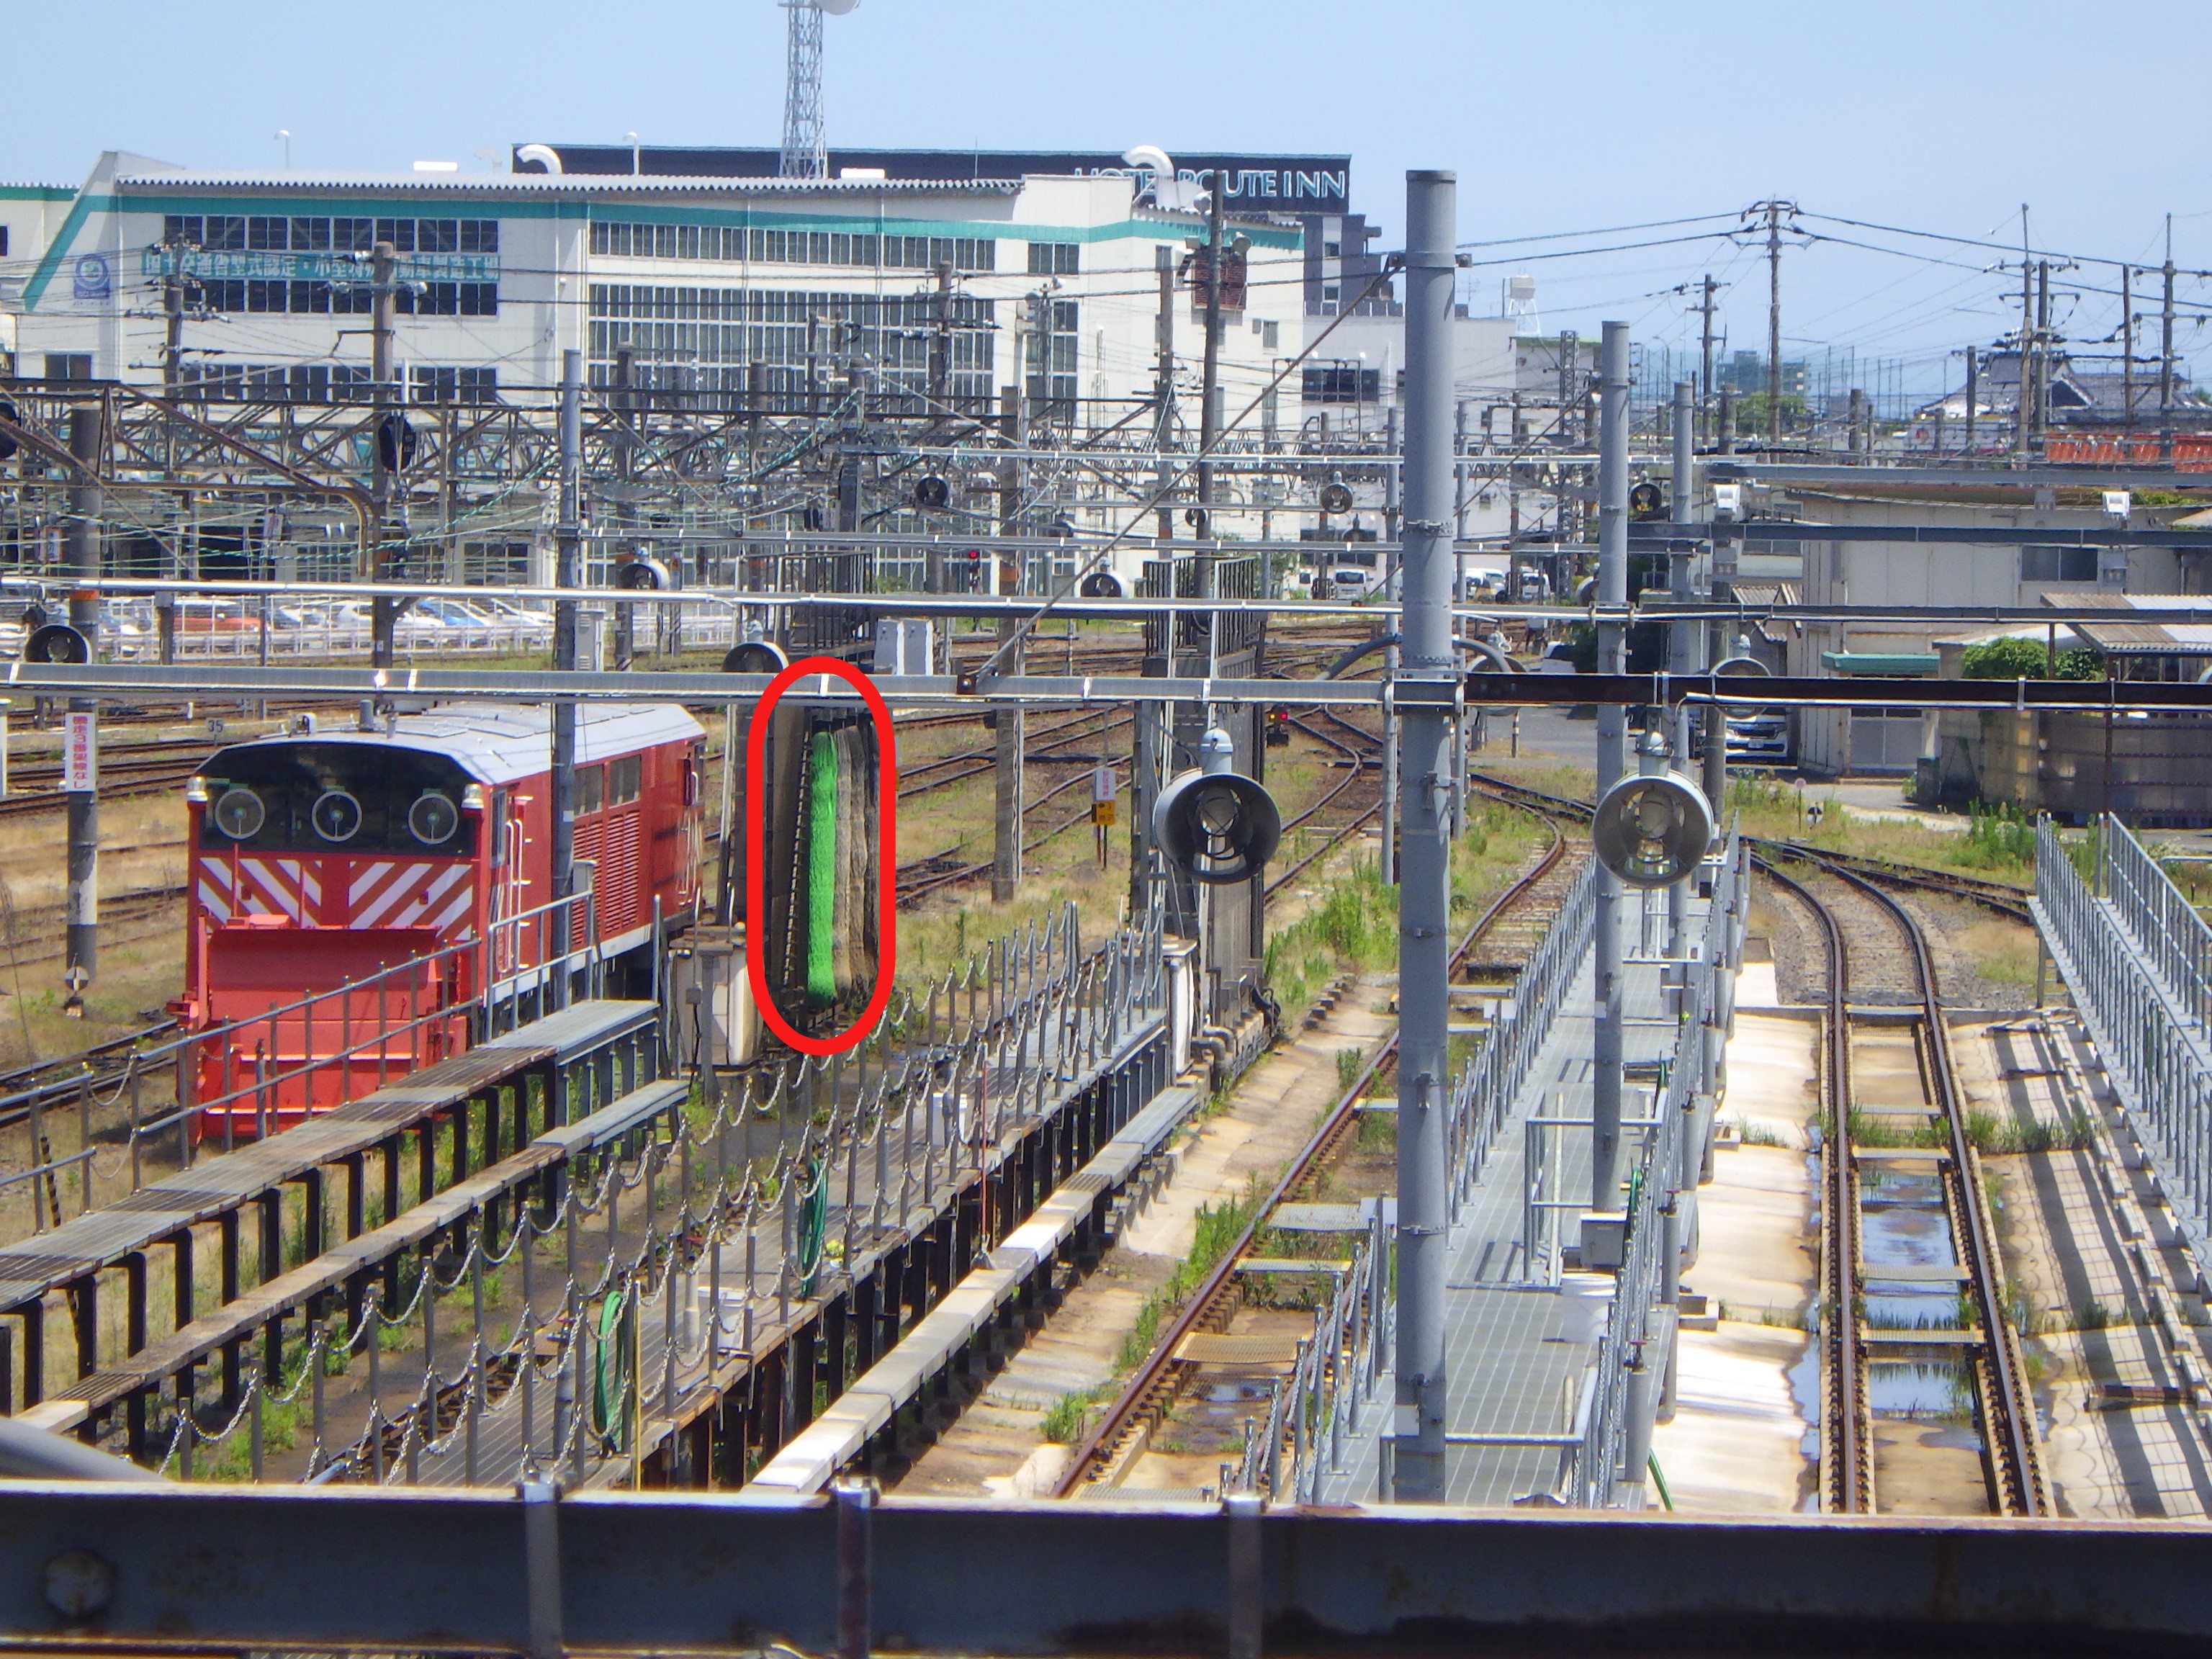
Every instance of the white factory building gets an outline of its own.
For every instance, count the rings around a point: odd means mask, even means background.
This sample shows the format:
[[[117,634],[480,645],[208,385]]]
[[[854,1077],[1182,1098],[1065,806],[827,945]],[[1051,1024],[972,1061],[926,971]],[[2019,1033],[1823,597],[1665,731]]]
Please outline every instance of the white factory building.
[[[111,151],[78,190],[0,186],[0,347],[21,378],[112,380],[213,399],[366,399],[370,362],[368,248],[384,240],[398,250],[395,361],[410,403],[537,401],[557,381],[563,349],[584,350],[594,384],[610,384],[628,350],[632,384],[741,392],[755,374],[780,392],[846,365],[890,410],[927,391],[931,349],[949,336],[951,399],[976,413],[1003,384],[1024,383],[1033,415],[1079,428],[1110,423],[1153,389],[1159,261],[1179,262],[1204,225],[1195,215],[1140,205],[1130,176],[1042,176],[928,181],[865,177],[811,181],[651,174],[207,173]],[[1294,219],[1250,217],[1233,226],[1249,242],[1247,299],[1224,333],[1224,396],[1241,407],[1300,341],[1304,233]],[[1178,349],[1194,367],[1200,342],[1194,292],[1179,290]],[[951,266],[950,298],[939,311],[938,266]]]

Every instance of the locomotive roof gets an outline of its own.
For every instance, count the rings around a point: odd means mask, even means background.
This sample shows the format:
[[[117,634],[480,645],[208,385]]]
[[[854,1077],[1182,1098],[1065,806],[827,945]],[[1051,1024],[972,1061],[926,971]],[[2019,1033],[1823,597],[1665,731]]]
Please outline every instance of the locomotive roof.
[[[392,732],[343,728],[319,729],[312,737],[280,733],[233,747],[251,748],[296,743],[338,744],[434,753],[449,757],[479,781],[496,785],[542,774],[550,768],[550,710],[543,705],[455,704],[398,717]],[[577,709],[576,760],[586,764],[668,743],[686,742],[704,735],[704,727],[678,705],[659,703],[631,705],[580,704]]]

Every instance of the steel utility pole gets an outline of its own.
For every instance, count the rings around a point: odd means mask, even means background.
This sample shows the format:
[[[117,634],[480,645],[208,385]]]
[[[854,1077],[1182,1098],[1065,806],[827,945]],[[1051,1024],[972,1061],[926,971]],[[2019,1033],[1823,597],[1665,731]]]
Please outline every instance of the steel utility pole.
[[[1677,526],[1689,522],[1693,495],[1694,442],[1693,388],[1685,380],[1674,383],[1673,422],[1673,471],[1670,482],[1670,519]],[[1668,628],[1668,672],[1686,675],[1698,672],[1705,626],[1700,622],[1677,622]],[[1692,877],[1674,884],[1668,890],[1668,956],[1679,958],[1683,953],[1683,937]],[[1669,593],[1672,599],[1683,603],[1693,599],[1693,551],[1686,546],[1668,548]],[[1689,763],[1692,713],[1686,705],[1675,720],[1672,738],[1674,763],[1686,769]]]
[[[70,991],[64,1012],[82,1018],[83,990],[97,971],[98,916],[98,809],[96,780],[97,698],[72,698],[69,703],[64,774],[66,812],[68,897],[64,977]],[[99,602],[88,583],[100,578],[105,496],[99,480],[105,447],[103,410],[100,403],[84,403],[70,408],[68,439],[70,453],[82,470],[70,486],[67,539],[69,572],[80,581],[69,598],[70,624],[98,653]]]
[[[1198,497],[1206,521],[1200,533],[1212,537],[1211,513],[1214,499],[1213,448],[1219,437],[1218,398],[1224,262],[1224,193],[1218,168],[1209,192],[1206,242],[1208,281],[1205,313],[1205,331],[1201,385],[1200,454],[1196,471]]]
[[[2173,424],[2172,420],[2173,368],[2174,286],[2176,272],[2172,251],[2172,215],[2166,216],[2166,248],[2162,272],[2161,337],[2160,380],[2160,459],[2170,462],[2173,453]]]
[[[1966,352],[1965,427],[1965,453],[1971,457],[1976,449],[1976,432],[1978,411],[1979,349],[1969,346]]]
[[[1413,783],[1398,801],[1400,1045],[1397,1085],[1398,1298],[1392,1488],[1397,1500],[1441,1501],[1445,1492],[1444,1417],[1447,1401],[1443,1307],[1449,1251],[1448,1041],[1449,849],[1447,831],[1451,757],[1449,707],[1423,700],[1399,717],[1401,775]],[[1405,437],[1401,501],[1402,688],[1425,682],[1447,690],[1456,672],[1451,634],[1453,318],[1455,288],[1455,175],[1446,171],[1407,173]]]
[[[1021,884],[1024,820],[1024,715],[1019,702],[1000,702],[993,711],[995,726],[994,779],[995,789],[992,897],[996,903],[1007,903],[1018,896]],[[1010,459],[1002,473],[1001,514],[1002,533],[1013,537],[1021,532],[1025,479],[1020,461]],[[1003,388],[1005,434],[1010,447],[1018,453],[1028,441],[1027,400],[1021,385]],[[997,626],[1003,673],[1020,674],[1024,659],[1018,620],[1006,617]],[[1045,392],[1049,393],[1048,339],[1040,328],[1036,337]],[[1027,556],[1018,556],[1018,572],[1022,572]],[[1017,578],[1015,592],[1022,592],[1026,584]]]
[[[581,585],[580,480],[582,453],[580,428],[583,372],[582,351],[572,349],[563,350],[558,411],[559,498],[555,586],[571,590]],[[577,707],[573,699],[556,699],[551,707],[550,900],[570,897],[574,890],[574,775]],[[577,601],[562,598],[554,606],[553,665],[556,672],[573,672],[579,664]],[[568,1003],[569,975],[563,970],[549,981],[555,1007],[564,1007]],[[572,916],[562,914],[563,939],[573,938]],[[738,763],[735,754],[725,753],[725,768]]]
[[[1757,210],[1766,214],[1766,250],[1770,279],[1770,298],[1768,325],[1768,441],[1770,447],[1778,447],[1782,431],[1781,404],[1782,366],[1781,362],[1780,288],[1781,216],[1784,210],[1794,211],[1794,204],[1772,199],[1758,204]]]
[[[163,250],[166,258],[162,286],[165,329],[163,356],[164,396],[173,401],[182,394],[181,356],[186,280],[183,269],[186,244],[180,240],[166,240]]]
[[[2039,448],[2046,445],[2049,413],[2050,350],[2049,260],[2037,262],[2037,294],[2036,312],[2034,399],[2031,430],[2031,444]]]
[[[2132,305],[2132,267],[2123,265],[2121,271],[2122,292],[2123,380],[2124,404],[2123,434],[2131,433],[2136,414],[2135,367],[2135,319]],[[2132,459],[2132,452],[2125,447],[2126,440],[2124,434],[2123,462]]]
[[[1175,412],[1175,376],[1174,320],[1177,284],[1171,248],[1161,247],[1157,252],[1159,295],[1156,329],[1154,445],[1156,457],[1157,534],[1164,543],[1174,537],[1174,508],[1169,498],[1168,484],[1173,471],[1166,458],[1172,444]]]
[[[1717,285],[1715,279],[1709,272],[1702,279],[1701,376],[1699,385],[1699,407],[1702,411],[1711,411],[1714,392],[1713,354],[1715,343],[1714,321]],[[1700,416],[1703,421],[1711,421],[1712,416],[1708,413]]]
[[[1624,949],[1620,924],[1623,883],[1601,866],[1597,876],[1597,905],[1595,921],[1595,970],[1597,994],[1594,1052],[1590,1208],[1595,1212],[1613,1212],[1620,1204],[1619,1158],[1623,1079]],[[1606,321],[1602,324],[1597,503],[1599,516],[1598,601],[1617,618],[1627,604],[1628,404],[1628,325]],[[1619,703],[1600,703],[1597,711],[1596,789],[1599,799],[1624,775],[1626,763],[1626,710]],[[1601,674],[1625,672],[1626,631],[1621,621],[1599,622],[1597,671]]]
[[[372,395],[374,409],[372,496],[377,546],[369,556],[370,580],[380,581],[387,578],[386,560],[390,540],[389,512],[396,466],[404,464],[404,434],[398,428],[399,397],[393,383],[394,307],[396,296],[397,249],[393,243],[379,240],[372,247]],[[388,670],[393,661],[398,602],[388,596],[377,596],[371,602],[371,666]]]

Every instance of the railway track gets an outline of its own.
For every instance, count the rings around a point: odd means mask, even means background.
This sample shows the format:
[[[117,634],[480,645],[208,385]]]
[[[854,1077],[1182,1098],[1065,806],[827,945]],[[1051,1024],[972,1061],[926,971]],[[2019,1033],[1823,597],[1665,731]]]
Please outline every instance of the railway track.
[[[1858,861],[1814,850],[1807,860],[1888,927],[1911,969],[1917,999],[1913,1041],[1929,1115],[1940,1126],[1941,1148],[1883,1149],[1890,1158],[1936,1163],[1964,1294],[1960,1305],[1974,1317],[1972,1329],[1911,1332],[1912,1350],[1954,1343],[1966,1352],[1981,1432],[1989,1503],[1994,1514],[2033,1516],[2052,1513],[2024,1360],[2006,1305],[2003,1272],[1950,1046],[1929,942],[1919,920],[1901,899],[1851,866]],[[1822,1152],[1824,1357],[1821,1484],[1824,1507],[1842,1513],[1875,1513],[1880,1507],[1869,1397],[1869,1352],[1908,1340],[1866,1323],[1867,1285],[1905,1281],[1907,1276],[1865,1261],[1860,1174],[1863,1160],[1850,1074],[1853,966],[1849,930],[1840,923],[1834,900],[1761,859],[1762,872],[1813,913],[1826,947],[1828,992],[1822,1047],[1822,1096],[1828,1116]]]
[[[1343,755],[1350,768],[1345,778],[1282,825],[1285,835],[1300,827],[1362,781],[1370,757],[1303,719],[1293,716],[1289,724]],[[1315,862],[1330,854],[1347,838],[1376,818],[1382,810],[1379,801],[1337,827],[1322,843],[1309,851],[1267,882],[1265,891],[1270,896],[1293,880]],[[1352,726],[1375,747],[1379,760],[1380,741]]]
[[[1356,1132],[1361,1103],[1376,1082],[1391,1073],[1398,1045],[1394,1031],[1366,1061],[1241,1231],[1156,1342],[1151,1353],[1071,1456],[1054,1496],[1071,1498],[1124,1458],[1133,1437],[1148,1431],[1194,1381],[1200,1366],[1177,1357],[1186,1338],[1225,1323],[1238,1297],[1238,1263],[1251,1255],[1255,1241],[1276,1208],[1310,1190]],[[1452,953],[1454,972],[1508,920],[1564,897],[1575,860],[1574,847],[1549,817],[1534,814],[1549,833],[1550,842],[1533,866],[1496,896]],[[1255,1402],[1254,1416],[1264,1414],[1265,1402]],[[1544,926],[1537,925],[1530,936],[1540,939]]]
[[[2018,886],[1924,866],[1908,865],[1818,847],[1791,840],[1745,836],[1743,839],[1756,858],[1767,863],[1799,863],[1848,873],[1860,880],[1905,890],[1920,890],[1962,899],[2022,923],[2031,921],[2026,892]],[[1577,822],[1588,823],[1594,810],[1589,803],[1538,791],[1492,775],[1469,771],[1468,787],[1511,803],[1554,813]]]
[[[1872,1424],[1867,1401],[1868,1376],[1859,1317],[1860,1207],[1856,1161],[1848,1125],[1851,1099],[1847,954],[1843,930],[1808,888],[1761,859],[1757,866],[1774,885],[1796,897],[1813,917],[1825,947],[1826,1005],[1818,1050],[1821,1109],[1826,1125],[1821,1150],[1823,1361],[1820,1477],[1822,1509],[1830,1513],[1874,1512]]]

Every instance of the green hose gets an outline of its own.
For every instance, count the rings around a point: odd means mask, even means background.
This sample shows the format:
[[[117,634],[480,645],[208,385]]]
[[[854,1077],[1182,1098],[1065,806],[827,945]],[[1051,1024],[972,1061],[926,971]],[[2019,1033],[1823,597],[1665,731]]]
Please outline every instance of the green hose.
[[[829,1179],[826,1162],[817,1159],[811,1164],[807,1174],[808,1186],[804,1188],[799,1215],[799,1261],[802,1275],[799,1293],[802,1299],[813,1295],[824,1254],[829,1199]]]
[[[633,1358],[629,1351],[630,1334],[627,1322],[628,1293],[627,1289],[610,1293],[600,1304],[592,1390],[592,1427],[605,1454],[619,1453],[626,1447],[629,1415],[626,1407],[627,1385]]]
[[[835,933],[836,876],[837,767],[833,738],[828,732],[817,732],[811,738],[807,855],[806,991],[815,1006],[827,1006],[836,1001]]]

